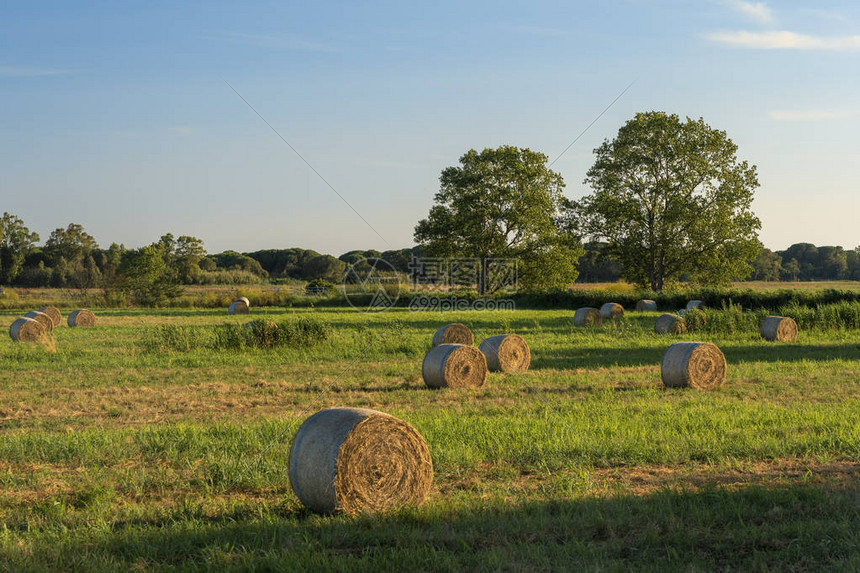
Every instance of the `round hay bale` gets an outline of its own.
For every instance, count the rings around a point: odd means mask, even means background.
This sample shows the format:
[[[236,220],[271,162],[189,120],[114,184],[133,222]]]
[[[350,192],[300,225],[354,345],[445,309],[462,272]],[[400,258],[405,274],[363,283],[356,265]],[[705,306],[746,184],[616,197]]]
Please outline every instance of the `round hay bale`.
[[[604,319],[613,319],[622,317],[624,313],[624,309],[623,306],[617,303],[613,303],[609,302],[611,303],[606,303],[601,306],[600,311],[601,317]]]
[[[655,301],[648,299],[641,299],[636,304],[636,311],[640,312],[649,311],[657,311],[657,304]]]
[[[29,317],[20,317],[11,324],[9,331],[12,340],[18,342],[30,342],[37,341],[47,334],[43,324]]]
[[[31,318],[42,324],[46,333],[51,333],[54,328],[54,323],[51,317],[46,313],[39,311],[29,311],[23,317]]]
[[[325,513],[340,511],[348,514],[369,513],[394,509],[407,505],[418,505],[425,500],[432,486],[433,468],[429,448],[420,433],[409,424],[390,415],[369,409],[351,408],[331,408],[316,413],[304,421],[293,439],[289,460],[289,477],[291,487],[303,505],[316,512]]]
[[[250,302],[248,298],[243,296],[241,297],[236,298],[234,302],[244,302],[245,305],[249,308],[250,308]]]
[[[228,309],[228,313],[232,315],[239,314],[249,314],[249,306],[245,302],[241,300],[237,300],[230,305]]]
[[[57,307],[49,306],[45,306],[37,310],[46,314],[51,318],[54,328],[59,327],[62,323],[62,315],[60,311]]]
[[[460,323],[453,323],[442,327],[436,331],[432,339],[432,348],[441,344],[461,344],[470,346],[474,344],[474,339],[473,334],[468,327]]]
[[[725,379],[727,366],[725,358],[720,349],[712,343],[692,342],[680,342],[671,345],[664,355],[661,365],[661,377],[665,386],[674,388],[683,387],[689,387],[705,390],[712,389],[722,384]]]
[[[516,334],[507,334],[487,338],[480,344],[479,349],[485,357],[489,371],[500,371],[508,373],[526,372],[530,364],[530,350],[524,338]]]
[[[686,324],[684,318],[678,315],[669,313],[663,313],[657,320],[653,331],[658,334],[680,334],[686,332]]]
[[[472,346],[456,344],[442,344],[433,348],[426,354],[422,366],[422,376],[427,386],[433,388],[452,387],[456,388],[467,387],[480,387],[485,383],[488,373],[487,361],[481,350]]]
[[[600,311],[598,309],[591,307],[578,308],[574,315],[573,321],[575,326],[600,326],[602,323],[602,319]]]
[[[793,341],[797,339],[798,329],[796,322],[792,319],[787,317],[773,316],[766,317],[761,326],[761,336],[768,341]]]
[[[67,323],[69,327],[84,326],[95,326],[96,318],[93,312],[87,309],[79,309],[70,313],[67,319]]]
[[[702,310],[705,308],[703,301],[699,300],[689,300],[685,308],[689,310],[695,309]]]

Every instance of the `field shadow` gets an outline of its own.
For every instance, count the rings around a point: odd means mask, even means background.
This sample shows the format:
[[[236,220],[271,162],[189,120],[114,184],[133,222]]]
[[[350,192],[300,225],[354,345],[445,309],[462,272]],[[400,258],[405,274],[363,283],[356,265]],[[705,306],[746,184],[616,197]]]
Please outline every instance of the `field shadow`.
[[[453,506],[435,505],[385,516],[323,517],[289,507],[262,516],[251,509],[205,517],[188,508],[158,521],[138,520],[118,523],[89,537],[77,533],[56,546],[43,542],[28,548],[27,563],[36,569],[62,561],[64,555],[74,555],[78,569],[88,562],[105,570],[155,570],[194,570],[337,571],[534,570],[621,571],[633,569],[678,571],[743,570],[846,570],[860,563],[860,508],[856,502],[860,489],[855,480],[837,483],[806,483],[777,487],[752,486],[736,490],[710,486],[694,491],[664,489],[640,497],[624,493],[612,496],[522,502],[511,505],[503,500],[462,502]]]

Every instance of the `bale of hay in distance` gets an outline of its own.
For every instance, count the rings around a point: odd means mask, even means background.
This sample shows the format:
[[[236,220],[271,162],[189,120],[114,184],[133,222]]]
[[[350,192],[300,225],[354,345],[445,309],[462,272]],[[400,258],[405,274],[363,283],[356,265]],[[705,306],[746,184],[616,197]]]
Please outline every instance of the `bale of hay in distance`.
[[[661,377],[665,386],[674,388],[689,387],[705,390],[712,389],[724,383],[727,367],[725,357],[719,348],[712,343],[694,342],[680,342],[671,345],[664,355],[661,365]]]
[[[506,334],[487,338],[480,344],[479,349],[486,358],[488,369],[493,372],[498,371],[509,373],[526,372],[530,364],[530,350],[524,338],[516,334]]]
[[[602,319],[600,311],[598,309],[591,307],[578,308],[574,315],[573,321],[575,326],[600,326],[602,323]]]
[[[422,376],[427,386],[433,388],[452,387],[456,388],[465,387],[481,387],[485,383],[488,373],[487,361],[483,353],[477,347],[457,344],[442,344],[431,349],[425,356],[422,366]]]
[[[249,314],[249,305],[242,300],[237,300],[230,304],[228,309],[228,313],[232,315],[239,314]]]
[[[62,315],[60,311],[57,307],[49,306],[45,306],[37,310],[46,314],[51,318],[54,328],[59,327],[62,323]]]
[[[79,309],[70,313],[67,319],[67,323],[69,327],[83,326],[95,326],[96,318],[93,312],[87,309]]]
[[[409,424],[390,415],[369,409],[351,408],[330,408],[316,413],[304,421],[293,439],[289,460],[289,477],[291,487],[303,505],[316,512],[325,513],[340,511],[348,514],[369,513],[395,509],[407,505],[418,505],[425,500],[431,488],[433,479],[433,467],[429,449],[422,435]]]
[[[37,341],[46,334],[43,324],[29,317],[20,317],[11,324],[9,331],[12,340],[18,342],[30,342]]]
[[[46,313],[39,311],[29,311],[23,317],[31,318],[42,324],[44,328],[46,333],[51,333],[54,328],[54,323],[51,317]]]
[[[766,317],[761,326],[761,336],[768,341],[793,341],[797,339],[798,329],[796,322],[789,317],[773,316]]]
[[[432,348],[441,344],[462,344],[470,346],[474,344],[474,339],[473,334],[468,327],[460,323],[454,323],[443,326],[436,331],[432,339]]]
[[[641,299],[636,304],[636,311],[640,312],[647,311],[657,311],[657,304],[654,300],[646,299]]]
[[[658,334],[678,334],[686,332],[686,324],[684,318],[678,315],[669,313],[663,313],[657,320],[653,331]]]
[[[601,306],[600,311],[601,317],[604,319],[613,319],[622,317],[624,313],[624,309],[622,305],[615,303],[609,302],[611,303],[606,303]]]
[[[688,310],[694,310],[692,309],[703,310],[705,307],[703,301],[699,300],[689,300],[685,308]]]

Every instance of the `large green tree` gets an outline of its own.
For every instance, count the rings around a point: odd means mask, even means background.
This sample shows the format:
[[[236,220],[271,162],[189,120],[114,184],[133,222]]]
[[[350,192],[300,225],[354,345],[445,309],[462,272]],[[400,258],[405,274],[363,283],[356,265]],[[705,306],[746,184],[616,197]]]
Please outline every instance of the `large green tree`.
[[[677,115],[660,112],[639,113],[621,127],[615,139],[606,141],[595,150],[596,160],[588,172],[586,181],[594,191],[577,204],[583,232],[593,239],[608,240],[611,255],[622,264],[624,276],[629,280],[660,292],[667,282],[685,277],[700,284],[721,284],[748,276],[751,270],[750,261],[756,259],[760,246],[757,235],[761,223],[750,209],[754,191],[758,186],[755,166],[737,159],[737,147],[724,132],[711,128],[702,119],[681,121]]]
[[[562,177],[548,168],[546,155],[523,148],[503,146],[495,149],[471,150],[460,158],[460,165],[444,169],[440,178],[440,187],[428,217],[417,224],[414,235],[424,254],[430,257],[449,257],[481,259],[481,277],[489,277],[493,259],[518,259],[519,284],[526,287],[545,286],[567,286],[578,276],[575,265],[583,250],[579,241],[559,220],[564,202]],[[478,280],[481,291],[492,290],[487,281]]]
[[[0,221],[0,284],[9,284],[16,278],[22,269],[23,263],[27,255],[35,246],[39,239],[38,233],[29,231],[20,218],[5,211]]]

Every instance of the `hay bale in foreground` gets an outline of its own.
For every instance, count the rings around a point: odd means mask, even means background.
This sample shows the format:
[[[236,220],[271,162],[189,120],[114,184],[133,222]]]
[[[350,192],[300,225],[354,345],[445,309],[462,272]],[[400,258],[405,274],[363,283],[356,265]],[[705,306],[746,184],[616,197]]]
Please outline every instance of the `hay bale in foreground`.
[[[96,318],[93,312],[87,309],[78,309],[69,314],[67,321],[68,326],[72,327],[81,326],[85,327],[90,326],[95,326]]]
[[[43,324],[29,317],[20,317],[11,324],[9,331],[12,340],[18,342],[31,342],[38,341],[47,334]]]
[[[657,311],[657,304],[654,300],[646,299],[641,299],[636,304],[636,311],[640,312],[649,311]]]
[[[725,380],[727,365],[724,355],[716,345],[710,343],[696,342],[680,342],[670,346],[664,355],[661,365],[661,377],[665,386],[674,388],[685,387],[707,390],[720,386]]]
[[[702,300],[689,300],[685,308],[688,310],[698,309],[699,310],[704,310],[705,306]]]
[[[610,302],[602,305],[600,309],[600,314],[603,319],[613,319],[622,317],[624,313],[624,307],[618,303],[614,303]]]
[[[470,346],[474,344],[474,339],[473,334],[468,327],[460,323],[453,323],[444,326],[437,330],[432,339],[432,348],[441,344],[462,344]]]
[[[487,359],[477,347],[457,344],[442,344],[431,349],[425,356],[422,366],[422,376],[427,386],[433,388],[452,387],[456,388],[467,387],[481,387],[485,383],[488,373]]]
[[[789,317],[773,316],[766,317],[761,326],[761,336],[768,341],[793,341],[797,339],[798,329],[796,322]]]
[[[479,349],[485,357],[489,371],[500,371],[508,373],[526,372],[530,364],[530,350],[524,338],[516,334],[506,334],[487,338],[480,344]]]
[[[44,328],[46,333],[51,333],[54,328],[54,323],[51,317],[47,314],[43,312],[39,311],[29,311],[23,317],[31,318],[42,324]]]
[[[600,326],[602,323],[602,319],[600,311],[598,309],[591,307],[578,308],[574,315],[573,321],[575,326]]]
[[[248,298],[243,296],[241,297],[236,298],[234,302],[238,302],[239,301],[244,302],[245,305],[249,308],[250,308],[250,302]]]
[[[54,328],[59,327],[62,323],[62,315],[60,311],[57,307],[49,306],[45,306],[37,310],[46,314],[51,318]]]
[[[678,334],[686,332],[686,324],[684,318],[678,315],[669,313],[663,313],[657,320],[653,331],[658,334]]]
[[[239,300],[232,302],[228,309],[228,313],[232,315],[239,314],[249,314],[249,305],[242,300]]]
[[[289,461],[289,477],[291,487],[303,505],[316,512],[325,513],[340,511],[350,514],[379,512],[422,503],[430,492],[433,479],[433,468],[429,448],[420,433],[408,423],[378,411],[356,408],[332,408],[318,412],[304,421],[293,439]]]

